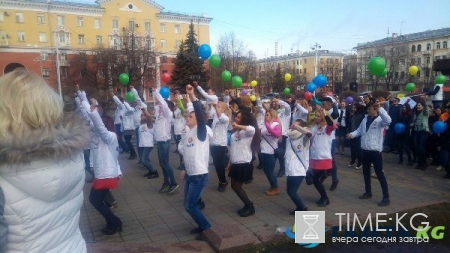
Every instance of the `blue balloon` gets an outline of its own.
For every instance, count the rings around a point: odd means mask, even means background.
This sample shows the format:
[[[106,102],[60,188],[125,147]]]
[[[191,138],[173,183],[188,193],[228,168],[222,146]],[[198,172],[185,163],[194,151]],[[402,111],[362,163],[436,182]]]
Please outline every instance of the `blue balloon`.
[[[165,99],[168,99],[170,96],[170,90],[169,88],[164,86],[164,87],[161,88],[159,92],[161,96]]]
[[[447,124],[441,121],[438,121],[433,124],[433,133],[437,134],[441,134],[441,133],[445,132],[446,128],[447,128]]]
[[[402,123],[397,123],[396,125],[395,123],[394,130],[396,134],[400,134],[404,132],[405,130],[405,125]]]
[[[210,46],[206,44],[202,44],[198,49],[198,54],[203,60],[207,60],[211,55],[212,51]]]
[[[318,76],[314,77],[312,81],[319,87],[323,87],[325,86],[327,82],[327,78],[325,76],[321,75],[316,75]]]
[[[317,88],[315,83],[312,82],[307,85],[307,90],[312,93],[317,89],[315,88]]]

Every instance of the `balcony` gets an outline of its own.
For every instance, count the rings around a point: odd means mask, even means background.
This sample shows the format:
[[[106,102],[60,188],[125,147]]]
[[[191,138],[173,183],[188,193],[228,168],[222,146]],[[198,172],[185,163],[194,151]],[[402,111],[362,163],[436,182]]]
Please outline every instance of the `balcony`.
[[[61,59],[59,63],[61,67],[62,66],[70,66],[70,64],[68,60],[66,59]]]
[[[430,55],[431,54],[431,50],[424,50],[426,51],[422,51],[422,55],[426,56],[424,55]]]

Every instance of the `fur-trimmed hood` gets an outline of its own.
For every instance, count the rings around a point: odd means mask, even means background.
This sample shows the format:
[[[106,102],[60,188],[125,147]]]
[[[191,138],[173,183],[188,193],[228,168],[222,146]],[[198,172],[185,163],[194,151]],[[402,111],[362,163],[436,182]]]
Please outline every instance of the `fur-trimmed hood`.
[[[71,113],[64,116],[63,120],[60,124],[53,128],[44,128],[25,133],[20,136],[6,136],[0,140],[0,166],[6,164],[12,164],[27,163],[35,159],[42,158],[65,159],[79,152],[88,147],[91,136],[91,128],[88,122],[77,113]]]

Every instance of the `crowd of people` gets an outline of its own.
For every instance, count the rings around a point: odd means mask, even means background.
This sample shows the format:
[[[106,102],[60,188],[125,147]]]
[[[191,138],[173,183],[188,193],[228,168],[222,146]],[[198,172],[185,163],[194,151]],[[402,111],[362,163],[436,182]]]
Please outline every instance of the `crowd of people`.
[[[390,152],[398,152],[399,164],[403,164],[403,152],[407,157],[409,166],[417,163],[416,169],[426,170],[428,157],[432,157],[434,165],[441,165],[447,171],[445,178],[450,178],[450,128],[438,135],[431,132],[433,123],[438,120],[446,122],[450,121],[450,102],[442,108],[429,108],[424,96],[409,99],[400,104],[399,98],[373,98],[369,94],[349,104],[329,95],[309,101],[303,98],[273,99],[269,105],[263,104],[257,93],[253,102],[249,95],[239,94],[232,96],[227,90],[220,99],[212,88],[204,89],[195,82],[186,85],[186,89],[173,92],[169,98],[163,98],[158,89],[152,91],[156,104],[151,112],[132,85],[127,88],[132,95],[124,100],[117,91],[110,95],[116,106],[114,119],[105,116],[101,103],[77,86],[75,95],[76,111],[63,114],[63,101],[39,76],[20,68],[0,78],[0,158],[0,245],[9,250],[43,252],[51,251],[66,252],[87,252],[78,225],[86,172],[93,177],[85,182],[92,183],[89,198],[90,203],[105,219],[105,227],[101,230],[106,236],[122,232],[122,220],[112,211],[118,204],[110,190],[117,188],[122,177],[119,155],[126,154],[147,169],[146,179],[159,179],[159,168],[164,176],[158,192],[171,195],[179,189],[179,182],[184,184],[184,208],[197,225],[190,233],[200,234],[212,226],[201,210],[206,206],[201,196],[209,180],[209,161],[211,156],[218,180],[217,192],[225,192],[229,184],[244,206],[236,212],[241,218],[253,215],[256,211],[251,199],[257,197],[248,195],[244,188],[253,178],[254,167],[262,170],[267,178],[267,189],[262,194],[275,197],[282,192],[277,178],[286,176],[286,191],[296,208],[291,213],[308,210],[307,203],[303,202],[298,192],[303,180],[314,186],[318,193],[317,206],[324,207],[332,203],[322,182],[330,176],[332,181],[329,191],[334,191],[339,183],[335,154],[343,154],[346,147],[350,147],[349,167],[363,170],[365,189],[359,199],[372,198],[371,177],[377,178],[381,186],[383,196],[378,206],[390,205],[388,184],[383,168],[382,154],[385,146],[390,147]],[[180,178],[176,179],[170,160],[171,139],[176,140],[176,149]],[[393,131],[395,123],[402,123],[407,127],[401,134]],[[159,167],[150,158],[150,154],[156,145]],[[24,207],[30,205],[37,206],[31,210]],[[57,237],[61,240],[45,240]],[[279,170],[275,169],[278,160]],[[27,244],[22,241],[33,241]]]

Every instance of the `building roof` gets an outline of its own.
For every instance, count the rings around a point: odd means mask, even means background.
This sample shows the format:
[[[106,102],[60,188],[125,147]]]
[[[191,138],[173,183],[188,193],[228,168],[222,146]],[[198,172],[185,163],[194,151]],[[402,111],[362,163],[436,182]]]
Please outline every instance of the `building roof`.
[[[376,46],[390,45],[393,43],[397,44],[422,40],[437,38],[446,36],[450,36],[450,28],[441,28],[443,29],[431,30],[421,32],[408,34],[397,36],[389,37],[374,41],[370,42],[362,43],[358,43],[355,49],[359,49],[368,48]]]
[[[266,62],[271,62],[287,60],[295,59],[300,58],[315,57],[316,53],[315,51],[312,51],[308,52],[303,52],[302,54],[296,53],[291,53],[287,55],[277,56],[273,56],[266,58],[261,59],[257,62],[261,63]],[[326,56],[331,57],[343,57],[345,54],[337,52],[333,52],[328,50],[317,50],[317,55],[320,57]]]

